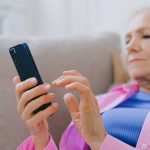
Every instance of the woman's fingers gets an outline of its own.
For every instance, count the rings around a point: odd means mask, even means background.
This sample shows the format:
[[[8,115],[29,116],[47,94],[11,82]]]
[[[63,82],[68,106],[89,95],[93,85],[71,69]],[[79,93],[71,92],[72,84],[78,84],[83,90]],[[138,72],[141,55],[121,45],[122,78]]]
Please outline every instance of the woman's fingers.
[[[29,90],[28,90],[22,94],[20,99],[19,101],[18,108],[17,106],[18,112],[22,113],[21,112],[25,109],[26,106],[31,100],[36,98],[47,93],[50,89],[50,84],[46,83],[47,84],[40,85],[33,88]]]
[[[34,78],[30,78],[22,82],[20,82],[17,84],[16,85],[16,90],[15,88],[16,92],[17,100],[18,101],[23,93],[29,89],[30,89],[37,85],[37,79],[33,77]]]
[[[68,84],[75,82],[78,82],[88,86],[89,84],[88,85],[88,81],[85,77],[79,76],[74,76],[66,75],[68,76],[63,76],[63,77],[58,79],[53,82],[53,84],[57,85],[55,86],[63,87]]]
[[[64,71],[62,76],[61,76],[57,79],[52,82],[52,85],[59,87],[65,87],[65,86],[74,82],[78,82],[83,84],[87,86],[89,86],[89,84],[88,79],[81,75],[78,71],[74,70],[70,70],[68,71]]]
[[[19,76],[15,76],[13,79],[13,83],[15,87],[17,84],[21,82],[20,77]]]
[[[81,75],[78,71],[74,70],[71,70],[67,71],[63,71],[63,75],[68,75],[81,76]]]
[[[80,106],[82,106],[85,110],[88,109],[91,102],[90,100],[92,100],[90,98],[91,94],[91,90],[89,89],[90,88],[80,83],[76,82],[75,82],[73,83],[72,83],[68,85],[65,86],[65,87],[67,90],[76,91],[80,93],[81,95]]]
[[[58,103],[53,103],[53,104],[42,111],[39,112],[29,119],[27,120],[26,121],[27,126],[31,129],[35,127],[36,126],[45,119],[46,119],[51,115],[55,113],[58,109],[59,107]]]
[[[56,82],[61,80],[65,78],[67,77],[65,76],[81,76],[81,74],[75,70],[70,70],[68,71],[63,71],[63,75],[58,78],[51,83],[53,84],[54,86]]]
[[[70,93],[68,93],[64,95],[64,100],[65,104],[67,107],[73,119],[75,116],[79,111],[79,105],[78,101],[74,95]]]
[[[70,90],[76,91],[80,93],[82,95],[86,95],[90,93],[90,91],[89,87],[86,86],[78,82],[74,82],[65,86],[65,89]]]
[[[48,93],[50,94],[43,95],[34,100],[29,103],[28,104],[25,108],[22,113],[22,120],[25,121],[32,117],[33,116],[33,112],[39,108],[41,106],[47,103],[52,102],[55,100],[55,95],[52,93]]]

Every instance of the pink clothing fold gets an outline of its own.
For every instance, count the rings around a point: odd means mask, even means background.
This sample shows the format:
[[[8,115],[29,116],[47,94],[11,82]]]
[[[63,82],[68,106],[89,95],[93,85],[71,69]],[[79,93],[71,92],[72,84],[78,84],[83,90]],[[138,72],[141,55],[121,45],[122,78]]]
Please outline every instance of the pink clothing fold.
[[[146,118],[141,131],[136,147],[133,147],[107,134],[99,149],[100,150],[150,150],[150,112],[149,112]],[[131,83],[129,84],[125,84],[114,88],[107,93],[102,95],[98,95],[97,97],[98,103],[100,110],[101,113],[106,111],[118,105],[134,94],[139,90],[139,85],[136,83]],[[65,131],[61,139],[60,143],[59,150],[89,150],[89,148],[80,134],[72,122],[71,122]],[[28,137],[18,148],[18,150],[35,150],[34,144],[32,140],[32,137]],[[51,138],[48,144],[44,150],[58,150],[58,149],[55,143],[52,138]]]

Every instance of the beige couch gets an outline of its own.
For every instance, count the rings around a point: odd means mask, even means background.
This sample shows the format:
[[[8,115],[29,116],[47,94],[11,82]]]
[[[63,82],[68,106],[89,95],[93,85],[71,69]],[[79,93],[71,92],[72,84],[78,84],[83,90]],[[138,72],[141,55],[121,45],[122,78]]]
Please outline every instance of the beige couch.
[[[112,61],[111,57],[113,52],[116,51],[116,52],[120,50],[120,39],[118,35],[111,33],[103,33],[98,37],[91,38],[89,37],[84,38],[68,39],[60,39],[36,38],[9,38],[1,37],[0,40],[0,150],[15,150],[21,141],[23,141],[31,133],[29,133],[16,110],[17,102],[16,104],[14,89],[12,84],[12,80],[13,76],[17,74],[10,57],[8,52],[8,48],[16,44],[23,42],[27,42],[31,49],[36,62],[44,82],[51,82],[55,79],[60,76],[63,70],[75,69],[79,71],[89,79],[92,88],[95,94],[99,94],[106,91],[113,81],[113,74]],[[60,104],[60,110],[56,114],[49,118],[49,122],[50,130],[57,144],[58,144],[62,133],[70,121],[70,117],[63,103],[63,97],[64,93],[69,92],[62,89],[55,89],[51,90],[57,94],[57,100]],[[78,93],[73,92],[78,96]]]

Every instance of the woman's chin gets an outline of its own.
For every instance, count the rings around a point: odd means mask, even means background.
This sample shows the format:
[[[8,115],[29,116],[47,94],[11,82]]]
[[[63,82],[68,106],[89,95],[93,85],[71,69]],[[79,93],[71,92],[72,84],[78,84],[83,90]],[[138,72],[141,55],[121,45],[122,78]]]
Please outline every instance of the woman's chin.
[[[132,79],[137,80],[141,80],[146,79],[148,74],[150,75],[150,71],[146,70],[142,70],[144,69],[140,70],[142,69],[133,69],[129,71],[129,74]]]

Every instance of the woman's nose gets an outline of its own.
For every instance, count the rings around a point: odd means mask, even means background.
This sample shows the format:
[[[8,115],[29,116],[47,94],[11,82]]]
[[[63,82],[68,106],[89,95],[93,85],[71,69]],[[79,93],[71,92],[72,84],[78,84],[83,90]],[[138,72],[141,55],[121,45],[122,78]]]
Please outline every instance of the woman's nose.
[[[127,51],[130,53],[131,52],[136,52],[141,50],[140,45],[140,41],[139,40],[134,38],[135,39],[133,39],[128,43],[126,49],[127,47]]]

